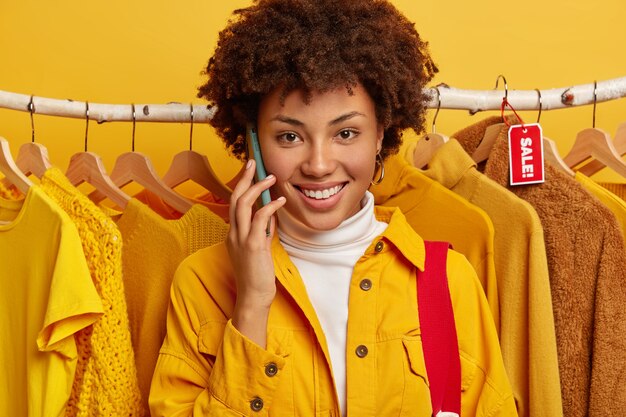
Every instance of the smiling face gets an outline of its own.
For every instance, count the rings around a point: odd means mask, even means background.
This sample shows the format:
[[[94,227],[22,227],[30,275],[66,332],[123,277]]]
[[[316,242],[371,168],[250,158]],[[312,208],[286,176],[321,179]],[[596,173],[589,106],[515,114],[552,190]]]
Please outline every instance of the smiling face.
[[[277,181],[271,190],[273,199],[283,195],[287,200],[282,210],[286,210],[294,217],[309,227],[319,230],[331,230],[360,210],[360,202],[369,186],[374,174],[376,154],[381,148],[384,131],[377,121],[373,101],[361,84],[352,88],[352,95],[343,87],[322,93],[313,93],[307,103],[302,90],[295,90],[288,94],[282,104],[280,98],[281,89],[276,89],[265,97],[260,104],[257,122],[258,134],[266,170],[276,176]]]

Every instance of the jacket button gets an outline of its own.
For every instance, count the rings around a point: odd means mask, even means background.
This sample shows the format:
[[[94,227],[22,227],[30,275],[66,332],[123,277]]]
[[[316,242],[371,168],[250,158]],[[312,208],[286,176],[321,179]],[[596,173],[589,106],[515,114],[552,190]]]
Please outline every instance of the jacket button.
[[[268,363],[265,367],[265,373],[268,377],[272,377],[276,375],[278,371],[278,368],[276,364],[272,362],[270,363]]]
[[[372,284],[371,280],[366,278],[366,279],[361,280],[360,284],[360,288],[364,291],[367,291],[371,289],[372,288]]]
[[[261,411],[264,405],[262,398],[256,397],[250,401],[250,406],[252,410],[256,412]]]
[[[384,244],[382,241],[379,241],[375,246],[375,252],[379,253],[383,250]]]
[[[364,345],[359,345],[356,349],[356,354],[359,358],[363,358],[367,356],[368,354],[368,348]]]

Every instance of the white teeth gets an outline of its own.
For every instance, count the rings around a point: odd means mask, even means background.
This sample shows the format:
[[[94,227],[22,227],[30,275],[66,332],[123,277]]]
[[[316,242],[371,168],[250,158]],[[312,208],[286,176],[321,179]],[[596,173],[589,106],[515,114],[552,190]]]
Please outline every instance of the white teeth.
[[[319,190],[312,190],[302,189],[302,191],[307,197],[312,198],[319,200],[322,199],[326,199],[338,193],[343,187],[343,185],[338,185],[329,189]]]

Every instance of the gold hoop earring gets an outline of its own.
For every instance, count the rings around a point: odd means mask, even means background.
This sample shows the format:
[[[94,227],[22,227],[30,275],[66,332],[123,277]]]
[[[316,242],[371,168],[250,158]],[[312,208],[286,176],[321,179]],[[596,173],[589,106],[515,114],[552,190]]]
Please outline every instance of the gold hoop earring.
[[[380,165],[380,175],[378,179],[377,180],[373,180],[371,181],[371,185],[377,185],[381,183],[383,181],[385,173],[383,160],[379,153],[376,154],[376,159],[375,164],[376,166]]]

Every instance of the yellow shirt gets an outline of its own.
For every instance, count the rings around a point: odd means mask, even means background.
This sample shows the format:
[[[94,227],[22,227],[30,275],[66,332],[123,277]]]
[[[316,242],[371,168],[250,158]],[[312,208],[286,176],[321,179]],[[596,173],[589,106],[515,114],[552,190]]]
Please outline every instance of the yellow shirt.
[[[175,271],[179,264],[185,257],[201,248],[223,241],[227,235],[228,227],[219,217],[201,205],[195,205],[178,220],[167,220],[133,197],[122,214],[114,217],[122,234],[124,244],[122,257],[123,261],[124,280],[133,346],[136,353],[136,364],[143,403],[142,407],[147,413],[150,384],[160,348],[166,333],[166,317],[170,286]]]
[[[277,294],[269,313],[266,349],[261,348],[242,335],[233,327],[230,319],[236,298],[235,281],[225,243],[199,251],[182,262],[174,279],[167,321],[167,335],[160,353],[152,385],[150,403],[153,417],[178,415],[263,416],[340,416],[327,345],[321,326],[297,270],[276,236],[271,244],[277,280]],[[421,343],[415,280],[417,268],[424,269],[424,241],[412,230],[400,210],[378,207],[376,211],[377,220],[389,223],[385,231],[373,241],[355,266],[350,286],[346,366],[347,390],[347,416],[386,416],[393,415],[430,416],[432,411]],[[447,272],[459,343],[462,372],[462,416],[516,416],[514,401],[503,365],[493,321],[481,287],[471,266],[464,257],[451,250],[448,254]],[[373,283],[366,292],[359,284],[366,277]],[[260,411],[251,411],[252,404],[260,406]],[[364,356],[362,345],[368,349]]]
[[[451,139],[438,150],[423,173],[484,210],[492,220],[495,230],[495,264],[500,304],[500,344],[506,369],[511,382],[520,417],[555,417],[563,415],[555,331],[550,284],[543,231],[539,217],[531,205],[478,171],[474,162],[455,139]],[[412,157],[410,149],[406,156]]]
[[[407,163],[401,155],[395,155],[385,160],[385,177],[381,184],[370,187],[377,205],[400,208],[413,228],[423,239],[445,241],[451,243],[454,249],[464,255],[473,266],[484,289],[497,329],[499,329],[499,305],[494,256],[494,229],[490,218],[484,211],[425,175],[418,169]]]
[[[102,303],[91,279],[76,227],[65,212],[44,193],[38,185],[33,185],[22,201],[0,200],[0,364],[2,381],[0,385],[0,416],[62,416],[70,396],[77,359],[77,352],[74,334],[97,320],[103,312]]]
[[[108,217],[90,200],[71,184],[62,172],[54,166],[45,172],[40,181],[41,188],[61,207],[66,211],[77,227],[92,278],[103,304],[104,314],[91,326],[78,333],[76,338],[79,357],[71,396],[64,416],[143,416],[129,326],[122,274],[122,236],[114,222]]]

